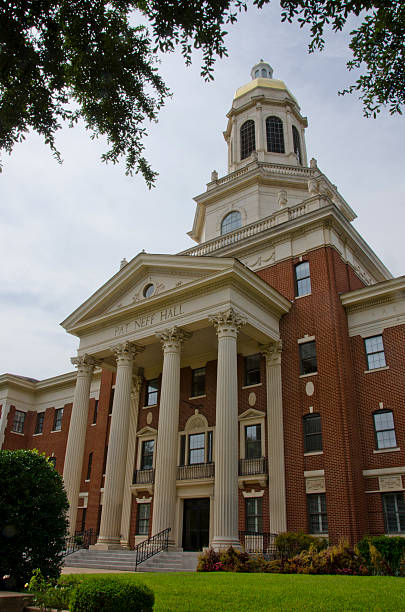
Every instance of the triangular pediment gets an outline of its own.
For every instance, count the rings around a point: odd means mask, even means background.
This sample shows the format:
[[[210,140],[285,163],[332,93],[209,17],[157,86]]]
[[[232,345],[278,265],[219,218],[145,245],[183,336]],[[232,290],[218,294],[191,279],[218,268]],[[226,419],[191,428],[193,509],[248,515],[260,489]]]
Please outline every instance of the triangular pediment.
[[[127,311],[137,307],[152,305],[165,295],[169,296],[203,279],[214,275],[225,270],[233,265],[233,260],[228,258],[202,257],[196,257],[173,255],[155,255],[140,253],[136,257],[126,264],[106,283],[60,324],[70,332],[77,326],[106,315],[114,316],[118,313]]]
[[[254,418],[262,418],[265,416],[265,412],[252,408],[249,408],[241,414],[239,415],[238,419],[241,420],[249,419]]]

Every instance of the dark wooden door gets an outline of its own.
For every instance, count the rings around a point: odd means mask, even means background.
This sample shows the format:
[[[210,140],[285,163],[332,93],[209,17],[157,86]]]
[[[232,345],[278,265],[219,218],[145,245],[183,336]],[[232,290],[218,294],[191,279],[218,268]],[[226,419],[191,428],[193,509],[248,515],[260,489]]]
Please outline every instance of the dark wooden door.
[[[182,545],[184,551],[200,551],[209,544],[209,526],[210,502],[210,498],[200,498],[196,499],[190,499],[184,500],[183,523],[183,540]]]

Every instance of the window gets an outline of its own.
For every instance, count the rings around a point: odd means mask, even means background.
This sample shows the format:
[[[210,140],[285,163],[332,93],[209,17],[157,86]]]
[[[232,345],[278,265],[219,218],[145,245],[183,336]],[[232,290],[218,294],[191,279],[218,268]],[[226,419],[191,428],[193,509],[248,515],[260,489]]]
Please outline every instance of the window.
[[[251,533],[262,533],[262,497],[245,498],[245,524],[246,532]]]
[[[83,508],[82,512],[81,527],[81,532],[84,532],[85,530],[86,516],[87,512],[87,508]]]
[[[299,344],[300,367],[300,371],[301,375],[306,374],[317,372],[317,367],[316,346],[315,341],[312,341]]]
[[[112,388],[111,390],[109,404],[109,415],[111,415],[113,410],[113,405],[115,393],[115,388]]]
[[[308,414],[303,417],[304,443],[304,452],[309,452],[322,451],[322,439],[321,422],[321,418],[320,414]]]
[[[12,426],[12,432],[19,433],[23,433],[24,429],[25,418],[26,414],[22,411],[16,410],[14,416],[14,418]]]
[[[95,401],[93,416],[93,419],[92,424],[96,424],[97,420],[98,412],[98,407],[99,401],[97,398]]]
[[[305,261],[295,266],[295,293],[297,297],[300,296],[307,295],[311,293],[311,286],[310,273],[309,262]]]
[[[153,468],[154,440],[146,440],[142,442],[140,469],[143,470],[148,470]]]
[[[302,160],[301,149],[299,132],[295,126],[292,126],[293,141],[294,153],[296,154],[299,164],[302,165]]]
[[[149,530],[150,508],[151,503],[142,503],[138,505],[137,519],[136,530],[136,535],[148,535]]]
[[[245,458],[248,459],[258,458],[262,457],[261,436],[261,424],[257,425],[253,425],[245,426]]]
[[[255,71],[255,78],[259,78],[260,72],[258,69]]]
[[[364,339],[367,358],[368,368],[370,370],[385,367],[386,363],[383,343],[382,336],[380,335]]]
[[[93,452],[90,452],[89,454],[88,461],[88,465],[87,469],[86,480],[90,480],[91,475],[92,463],[93,456]]]
[[[328,526],[326,506],[326,497],[325,493],[320,493],[318,494],[311,494],[307,495],[309,527],[309,532],[312,534],[328,534]]]
[[[253,151],[255,151],[255,124],[253,120],[248,120],[242,125],[240,130],[241,148],[241,160],[242,160],[250,156]]]
[[[198,434],[189,434],[189,445],[188,464],[199,464],[205,462],[205,433],[200,433]]]
[[[60,431],[62,428],[63,408],[58,408],[60,409],[55,409],[53,427],[53,431]]]
[[[267,147],[267,151],[270,152],[285,153],[284,139],[283,130],[283,123],[281,119],[275,116],[271,116],[266,119],[266,129]]]
[[[232,211],[223,218],[221,225],[221,235],[223,235],[240,228],[242,223],[241,218],[241,213],[238,211]]]
[[[254,355],[246,356],[244,360],[245,362],[245,386],[249,386],[261,383],[260,382],[260,365],[261,357],[259,353]]]
[[[385,529],[387,534],[398,533],[405,533],[405,506],[403,493],[386,493],[382,494]]]
[[[37,417],[35,430],[35,434],[41,434],[43,431],[43,426],[45,414],[45,412],[42,412],[37,414]]]
[[[147,382],[146,397],[146,401],[145,405],[148,406],[156,405],[158,402],[158,395],[160,387],[160,379],[154,379]]]
[[[392,411],[386,410],[380,410],[373,415],[377,449],[394,448],[397,446],[395,430]]]
[[[206,371],[205,367],[192,370],[192,380],[191,397],[196,397],[201,396],[205,394],[205,383]]]
[[[155,287],[153,283],[150,283],[146,285],[143,290],[143,295],[145,298],[149,298],[150,297],[154,294],[155,290]]]

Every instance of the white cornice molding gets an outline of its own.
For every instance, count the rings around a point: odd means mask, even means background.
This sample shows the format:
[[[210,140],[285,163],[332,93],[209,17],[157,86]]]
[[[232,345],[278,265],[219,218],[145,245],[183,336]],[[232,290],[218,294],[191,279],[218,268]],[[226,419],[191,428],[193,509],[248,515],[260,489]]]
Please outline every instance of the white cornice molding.
[[[350,311],[361,309],[377,304],[394,301],[403,301],[405,298],[405,275],[399,277],[390,279],[376,284],[343,294],[340,296],[343,306]]]
[[[77,373],[78,372],[74,371],[41,380],[28,379],[28,378],[6,373],[7,374],[0,375],[0,389],[17,389],[23,391],[32,393],[36,395],[42,392],[70,386],[74,387],[76,383]],[[93,379],[101,377],[101,369],[97,368],[93,374]]]

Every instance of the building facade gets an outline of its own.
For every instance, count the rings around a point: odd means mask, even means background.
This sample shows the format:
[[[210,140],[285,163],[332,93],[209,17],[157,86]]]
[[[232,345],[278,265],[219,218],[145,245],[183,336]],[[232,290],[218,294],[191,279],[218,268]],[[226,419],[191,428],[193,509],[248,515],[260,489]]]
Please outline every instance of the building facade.
[[[191,235],[198,245],[176,255],[139,254],[129,262],[122,261],[120,270],[61,324],[80,339],[78,354],[72,361],[77,371],[41,381],[9,374],[0,377],[0,445],[2,449],[35,448],[48,454],[63,477],[70,504],[70,531],[95,528],[98,548],[130,547],[170,526],[170,545],[194,551],[210,544],[218,549],[231,545],[249,547],[250,537],[261,538],[265,549],[266,534],[302,530],[337,541],[343,537],[355,543],[366,533],[405,534],[405,415],[404,411],[405,277],[393,278],[352,225],[355,213],[312,158],[308,164],[305,141],[306,118],[302,116],[298,102],[281,80],[273,79],[272,68],[262,61],[252,69],[252,80],[235,92],[224,136],[228,149],[228,174],[220,179],[214,170],[205,192],[195,198],[196,210]]]

